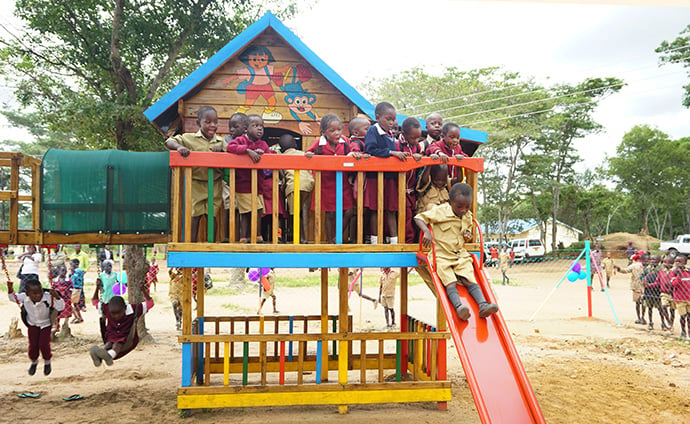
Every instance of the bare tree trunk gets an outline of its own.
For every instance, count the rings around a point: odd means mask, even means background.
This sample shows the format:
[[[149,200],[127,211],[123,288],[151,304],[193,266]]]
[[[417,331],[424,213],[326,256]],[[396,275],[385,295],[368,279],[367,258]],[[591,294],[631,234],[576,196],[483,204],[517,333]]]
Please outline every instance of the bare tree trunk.
[[[142,303],[146,299],[142,293],[145,288],[145,250],[140,246],[132,245],[127,247],[124,259],[124,266],[127,271],[127,279],[128,301],[131,304]],[[145,322],[145,315],[138,319],[137,326],[137,330],[140,341],[144,343],[153,342],[153,338],[148,332]]]

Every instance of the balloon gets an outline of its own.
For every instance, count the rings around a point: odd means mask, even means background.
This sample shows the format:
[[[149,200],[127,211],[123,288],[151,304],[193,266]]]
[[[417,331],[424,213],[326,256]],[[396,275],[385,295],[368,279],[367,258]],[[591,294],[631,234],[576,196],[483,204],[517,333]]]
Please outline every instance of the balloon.
[[[586,279],[587,275],[587,273],[583,270],[581,271],[580,271],[578,275],[579,279]]]
[[[572,271],[568,273],[567,277],[570,282],[575,282],[578,278],[578,273],[572,272]]]
[[[259,281],[260,277],[260,274],[258,269],[252,269],[248,272],[247,276],[250,281],[255,282]]]
[[[578,262],[576,262],[572,267],[572,271],[576,273],[580,273],[581,269],[581,264]]]
[[[113,294],[119,296],[121,296],[125,294],[127,289],[125,284],[120,283],[116,283],[112,288]]]
[[[268,291],[271,289],[270,284],[265,276],[262,276],[261,278],[261,282],[263,289],[263,290]]]
[[[264,276],[268,275],[270,272],[270,268],[260,268],[261,270],[261,275]]]

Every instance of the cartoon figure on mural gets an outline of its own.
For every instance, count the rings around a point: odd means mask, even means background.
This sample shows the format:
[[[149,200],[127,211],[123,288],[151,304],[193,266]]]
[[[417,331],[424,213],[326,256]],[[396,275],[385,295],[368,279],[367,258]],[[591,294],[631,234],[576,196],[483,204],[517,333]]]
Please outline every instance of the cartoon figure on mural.
[[[285,101],[292,117],[298,122],[298,126],[302,134],[310,135],[313,131],[309,123],[303,121],[301,114],[312,120],[319,121],[312,107],[317,97],[307,91],[301,84],[313,78],[311,72],[305,65],[274,67],[275,60],[270,50],[263,46],[251,46],[239,55],[239,59],[246,67],[237,70],[230,76],[220,82],[228,87],[235,80],[240,80],[236,89],[239,94],[245,96],[245,104],[237,108],[237,112],[246,113],[262,97],[266,102],[262,116],[264,122],[268,124],[275,124],[284,118],[276,109],[276,94],[271,81],[286,94]]]
[[[289,69],[286,73],[283,79],[283,83],[279,88],[286,93],[285,101],[292,116],[298,122],[298,126],[301,132],[306,135],[310,135],[313,131],[309,123],[303,121],[300,115],[305,115],[315,122],[319,120],[312,106],[316,100],[316,96],[310,93],[301,85],[312,78],[311,72],[305,65],[298,65]]]

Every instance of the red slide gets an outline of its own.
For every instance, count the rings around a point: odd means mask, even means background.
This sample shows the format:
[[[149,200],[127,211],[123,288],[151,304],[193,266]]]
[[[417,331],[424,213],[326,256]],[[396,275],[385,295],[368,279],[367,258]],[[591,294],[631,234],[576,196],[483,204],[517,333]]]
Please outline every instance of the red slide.
[[[426,255],[417,254],[419,264],[427,266],[432,276],[455,345],[458,353],[482,423],[508,423],[513,424],[546,423],[517,352],[500,311],[487,319],[478,318],[478,306],[463,286],[457,287],[464,304],[472,310],[472,317],[466,322],[459,319],[447,296],[443,285],[435,271],[430,265]],[[473,255],[476,280],[488,301],[497,303],[486,274],[480,267],[477,258]]]

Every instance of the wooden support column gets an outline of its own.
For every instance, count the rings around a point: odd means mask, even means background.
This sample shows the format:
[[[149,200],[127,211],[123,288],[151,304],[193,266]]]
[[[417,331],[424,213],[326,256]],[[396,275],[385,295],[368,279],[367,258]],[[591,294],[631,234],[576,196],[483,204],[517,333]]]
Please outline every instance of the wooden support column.
[[[204,317],[205,313],[204,311],[205,305],[205,288],[204,284],[205,270],[202,266],[201,268],[197,268],[197,281],[196,304],[196,314],[197,318]]]
[[[187,166],[184,170],[184,214],[183,218],[184,236],[184,241],[188,243],[192,242],[192,233],[191,229],[192,213],[192,168]]]
[[[398,243],[402,244],[406,243],[405,231],[406,227],[406,211],[407,201],[406,197],[407,195],[406,191],[407,187],[407,179],[406,181],[407,173],[405,172],[398,172],[398,216],[397,221],[398,227],[397,229]]]
[[[321,268],[321,324],[320,328],[322,334],[328,333],[328,268]],[[322,377],[322,381],[328,381],[328,344],[324,342],[322,352],[321,351],[322,359],[321,364],[322,368],[321,373]]]
[[[172,170],[171,204],[171,222],[172,242],[180,242],[182,234],[181,235],[182,194],[181,189],[182,185],[181,181],[182,173],[180,167],[173,167]]]
[[[21,155],[13,155],[11,160],[10,179],[10,190],[16,194],[9,199],[9,244],[16,244],[18,239],[18,227],[19,205],[18,201],[19,181],[19,167],[21,163]]]
[[[183,276],[182,281],[183,285],[182,302],[183,317],[182,318],[182,335],[191,335],[192,309],[192,268],[183,268]]]
[[[401,332],[408,332],[408,322],[407,318],[408,314],[408,271],[407,267],[402,267],[400,274],[400,313],[399,324]],[[401,340],[401,361],[402,365],[401,369],[403,375],[407,373],[407,368],[408,348],[409,342],[406,340]]]
[[[437,370],[436,381],[443,381],[447,380],[447,356],[446,339],[438,339],[437,358]],[[437,312],[437,325],[436,327],[438,332],[443,332],[447,331],[447,325],[440,301],[437,296],[436,308]],[[447,410],[447,402],[438,402],[437,406],[439,410]]]
[[[33,229],[37,229],[40,228],[40,200],[41,196],[40,181],[40,164],[32,164],[31,168],[32,178],[32,187],[31,191],[32,203],[32,221]]]
[[[338,283],[339,295],[339,334],[347,334],[349,329],[348,322],[348,268],[339,268],[339,275]],[[349,355],[349,343],[344,340],[339,341],[338,356],[338,383],[344,385],[348,383]],[[348,405],[338,405],[339,414],[344,414],[348,412]]]
[[[463,169],[466,177],[466,183],[472,187],[473,195],[473,201],[470,207],[472,213],[475,218],[477,218],[477,205],[478,183],[478,174],[475,172],[468,169]],[[473,225],[472,235],[475,242],[477,241],[477,230]],[[484,247],[480,247],[481,250]]]
[[[258,221],[259,217],[257,207],[258,209],[258,176],[257,169],[251,169],[251,202],[250,225],[250,235],[249,240],[251,244],[256,244],[257,240],[258,225]],[[263,170],[262,173],[263,176]]]

